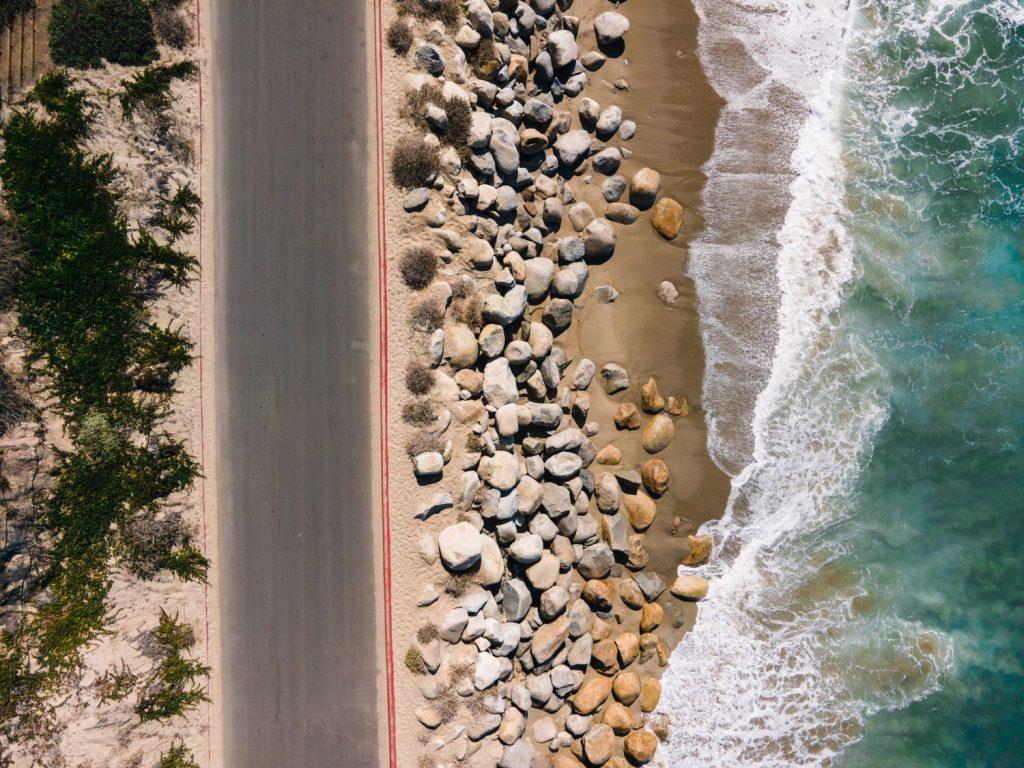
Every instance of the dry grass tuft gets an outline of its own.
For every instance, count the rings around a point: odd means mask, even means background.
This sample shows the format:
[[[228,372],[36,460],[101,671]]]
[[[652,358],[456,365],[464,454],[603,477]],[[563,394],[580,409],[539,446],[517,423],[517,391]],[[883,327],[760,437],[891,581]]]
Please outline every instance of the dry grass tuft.
[[[424,401],[411,401],[404,405],[402,411],[402,419],[408,424],[421,426],[432,423],[436,417],[436,413],[431,403]]]
[[[410,438],[406,445],[406,451],[408,456],[412,458],[423,453],[434,452],[442,453],[444,446],[444,441],[442,437],[436,434],[427,432],[420,432]]]
[[[444,312],[435,301],[428,299],[423,301],[415,307],[410,314],[410,323],[414,330],[431,333],[441,327],[444,321]]]
[[[435,384],[435,373],[433,369],[417,361],[414,361],[408,365],[406,370],[405,383],[408,390],[415,395],[424,395],[428,394]]]
[[[392,173],[395,184],[404,189],[412,189],[427,186],[439,170],[439,158],[437,150],[428,146],[418,139],[407,137],[399,142],[395,148],[392,160]]]
[[[439,638],[440,636],[440,632],[438,626],[433,623],[428,623],[419,628],[417,635],[417,641],[422,644],[425,644]]]
[[[410,289],[421,290],[427,287],[433,281],[437,274],[439,260],[435,252],[428,247],[418,246],[405,252],[400,259],[399,268],[403,281]]]
[[[386,32],[386,42],[388,46],[395,54],[402,55],[408,52],[412,44],[414,37],[412,30],[407,20],[402,18],[398,18],[391,23]]]

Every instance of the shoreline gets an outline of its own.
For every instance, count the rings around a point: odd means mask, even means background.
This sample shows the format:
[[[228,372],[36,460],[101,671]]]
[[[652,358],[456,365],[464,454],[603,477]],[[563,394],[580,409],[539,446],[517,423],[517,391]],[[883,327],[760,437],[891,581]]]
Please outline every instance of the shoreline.
[[[632,226],[616,226],[619,238],[614,258],[592,268],[586,293],[576,301],[576,314],[569,331],[556,338],[571,362],[590,357],[599,367],[608,362],[621,362],[630,373],[631,387],[613,400],[592,386],[591,419],[601,424],[595,446],[616,442],[623,448],[623,463],[613,467],[592,466],[592,471],[628,469],[649,458],[639,446],[640,432],[616,432],[611,419],[617,402],[639,402],[639,387],[650,376],[657,378],[663,396],[679,395],[697,404],[703,388],[704,360],[694,283],[686,271],[689,244],[702,225],[698,212],[705,179],[701,168],[711,155],[722,102],[709,85],[697,53],[697,14],[689,1],[682,6],[661,0],[652,5],[624,9],[631,25],[624,54],[592,72],[583,94],[605,105],[614,102],[639,126],[635,138],[619,144],[630,151],[619,171],[628,178],[641,167],[650,166],[662,174],[661,193],[680,201],[686,210],[684,229],[674,241],[663,240],[651,227],[646,212]],[[393,314],[386,385],[394,405],[389,410],[391,499],[395,590],[393,652],[395,659],[397,760],[409,761],[443,744],[444,735],[421,726],[424,684],[400,664],[422,621],[432,618],[440,624],[452,600],[443,598],[428,609],[414,607],[422,586],[436,580],[438,566],[419,555],[425,527],[410,514],[439,486],[420,487],[413,477],[402,445],[415,431],[400,420],[401,402],[408,397],[403,382],[406,364],[421,357],[423,342],[409,327],[408,316],[419,296],[408,294],[393,263],[387,274],[385,310]],[[731,480],[711,461],[703,412],[676,419],[676,438],[659,456],[671,467],[672,485],[657,502],[659,513],[645,536],[651,563],[642,572],[656,574],[669,586],[687,550],[686,536],[723,513]],[[402,116],[410,64],[384,49],[382,90],[385,127],[384,154],[389,160],[400,135],[410,132]],[[678,601],[666,591],[657,602],[667,611],[658,635],[667,647],[630,670],[661,678],[669,654],[694,621],[698,604]],[[423,225],[401,209],[405,193],[396,188],[388,173],[385,184],[388,253],[393,260]],[[580,49],[595,47],[589,20],[611,6],[592,0],[580,0],[568,12],[580,15]],[[573,183],[576,198],[603,207],[599,175],[591,185]],[[458,751],[464,757],[491,755],[495,762],[501,754],[480,747],[492,742],[483,740]],[[593,286],[614,285],[620,296],[607,305],[594,298]],[[671,281],[679,294],[671,306],[656,295],[660,282]],[[384,29],[395,19],[394,7],[387,3],[382,10]],[[632,81],[628,90],[618,90],[610,83],[621,78]],[[575,114],[579,98],[558,105]],[[528,318],[540,323],[540,308],[528,310]],[[458,447],[451,468],[462,462]],[[537,725],[531,712],[528,731]]]

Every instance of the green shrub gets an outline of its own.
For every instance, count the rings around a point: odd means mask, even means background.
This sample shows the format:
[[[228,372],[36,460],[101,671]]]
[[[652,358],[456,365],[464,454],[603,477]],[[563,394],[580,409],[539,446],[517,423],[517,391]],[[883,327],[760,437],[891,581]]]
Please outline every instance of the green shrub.
[[[18,15],[31,10],[36,6],[36,0],[0,0],[0,32],[6,31],[11,26]]]
[[[210,668],[197,661],[185,658],[182,652],[191,650],[195,643],[194,631],[190,625],[180,623],[161,609],[159,623],[153,634],[160,656],[157,667],[148,679],[139,695],[135,711],[143,722],[164,720],[180,715],[208,700],[202,685],[196,683],[196,678],[203,677],[209,674]]]
[[[45,75],[4,126],[0,179],[23,255],[22,276],[17,289],[18,321],[29,346],[28,361],[42,375],[64,423],[73,448],[58,451],[51,488],[35,500],[35,524],[42,546],[35,561],[41,593],[12,646],[8,632],[0,653],[0,697],[13,687],[22,691],[20,699],[29,703],[42,690],[56,689],[67,674],[79,667],[81,648],[105,631],[111,567],[121,565],[146,578],[162,570],[188,580],[204,580],[208,565],[177,518],[159,515],[166,497],[192,487],[199,467],[181,443],[158,431],[157,420],[172,392],[177,373],[191,362],[191,344],[179,331],[154,324],[148,303],[163,282],[184,287],[196,266],[195,259],[157,241],[144,227],[131,236],[111,183],[116,179],[110,157],[88,155],[83,147],[90,134],[92,111],[83,91],[74,88],[66,71]],[[158,716],[170,706],[191,706],[194,690],[186,685],[165,699],[151,686],[142,711]],[[199,202],[188,195],[169,202],[165,227],[185,229]],[[153,538],[139,534],[152,519],[165,525]],[[31,717],[32,706],[19,708],[11,716]]]
[[[426,186],[439,169],[439,159],[437,150],[414,138],[407,138],[400,141],[395,148],[392,160],[392,172],[395,183],[401,188],[410,189]]]
[[[175,79],[193,80],[198,74],[199,70],[195,61],[181,61],[170,64],[149,66],[138,72],[131,79],[121,81],[122,91],[119,97],[123,117],[129,121],[137,111],[149,116],[155,116],[167,109],[171,104],[170,86]]]
[[[51,56],[56,64],[76,68],[99,67],[103,60],[120,65],[143,65],[155,59],[157,54],[151,19],[145,0],[60,0],[53,8],[49,28]]]
[[[14,380],[0,360],[0,438],[11,428],[26,418],[30,412],[30,406],[16,391]]]
[[[440,20],[449,31],[456,31],[462,18],[462,9],[460,0],[398,0],[397,7],[399,15],[410,15],[423,20]]]
[[[138,675],[132,671],[122,659],[120,667],[106,670],[96,684],[100,697],[100,703],[111,701],[122,701],[130,695],[138,681]]]
[[[413,674],[419,676],[426,675],[429,671],[423,659],[421,652],[415,646],[410,646],[407,651],[404,657],[403,662],[407,669]]]
[[[167,753],[162,753],[158,768],[200,768],[195,761],[193,753],[182,744],[172,745]]]

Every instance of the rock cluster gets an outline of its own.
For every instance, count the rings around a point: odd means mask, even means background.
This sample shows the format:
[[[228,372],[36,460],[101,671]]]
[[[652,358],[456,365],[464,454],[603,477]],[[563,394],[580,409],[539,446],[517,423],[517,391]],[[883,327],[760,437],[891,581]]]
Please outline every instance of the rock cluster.
[[[436,527],[420,541],[424,560],[445,572],[445,598],[430,584],[417,601],[437,612],[441,619],[420,629],[413,661],[447,683],[430,681],[422,687],[429,703],[416,711],[419,721],[436,735],[435,748],[461,739],[461,758],[490,747],[500,768],[530,768],[545,750],[558,754],[557,765],[642,765],[653,759],[664,724],[655,719],[661,684],[637,668],[652,659],[667,663],[668,647],[657,632],[664,618],[662,579],[642,570],[649,560],[644,535],[672,478],[665,462],[655,457],[637,469],[617,469],[623,455],[615,445],[595,446],[599,425],[590,419],[591,397],[624,397],[634,384],[627,369],[613,361],[572,360],[557,340],[570,327],[593,266],[615,255],[618,229],[653,207],[655,229],[666,238],[677,236],[683,213],[676,202],[658,198],[660,176],[644,168],[628,180],[617,172],[628,151],[611,141],[630,139],[637,127],[617,106],[582,97],[590,69],[623,50],[630,23],[622,14],[609,10],[590,22],[600,50],[582,51],[577,35],[587,23],[569,13],[571,0],[469,0],[463,26],[452,36],[436,23],[410,51],[412,89],[429,88],[470,105],[467,145],[440,151],[441,168],[428,185],[405,196],[404,208],[433,231],[443,264],[442,279],[422,291],[442,320],[425,329],[424,358],[435,370],[430,450],[412,453],[412,472],[430,493],[411,514]],[[641,408],[623,401],[615,420],[618,429],[642,429],[642,445],[652,455],[664,450],[675,434],[672,415],[652,378],[641,390]],[[599,187],[608,207],[600,215],[575,197],[572,182],[587,173],[606,177]],[[426,144],[437,148],[452,122],[442,103],[430,103],[422,114]],[[449,733],[443,698],[452,693],[474,707]],[[672,586],[682,599],[700,599],[698,585],[688,582]],[[612,286],[602,286],[602,302],[619,296]],[[691,546],[699,558],[705,541]]]

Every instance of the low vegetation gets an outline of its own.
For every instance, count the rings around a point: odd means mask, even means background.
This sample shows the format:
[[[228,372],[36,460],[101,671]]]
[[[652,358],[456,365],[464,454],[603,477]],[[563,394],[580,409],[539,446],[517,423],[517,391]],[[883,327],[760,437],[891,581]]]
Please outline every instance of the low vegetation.
[[[441,327],[444,319],[444,314],[442,310],[438,305],[436,301],[426,299],[415,306],[410,314],[410,323],[415,330],[431,333]]]
[[[468,147],[469,133],[472,111],[470,104],[464,99],[457,96],[445,97],[441,87],[435,83],[431,82],[409,92],[407,96],[407,108],[406,113],[419,128],[432,130],[443,144],[464,150]],[[430,125],[426,119],[426,109],[430,104],[444,110],[447,118],[447,126],[442,129]]]
[[[406,370],[405,382],[407,388],[412,394],[419,395],[424,395],[428,394],[435,384],[435,373],[433,369],[417,361],[410,363]]]
[[[433,422],[436,418],[436,414],[433,407],[429,402],[421,400],[407,402],[403,407],[402,412],[402,417],[405,422],[412,425],[424,426]]]
[[[399,16],[409,15],[422,20],[440,20],[451,33],[457,29],[462,18],[462,7],[459,0],[398,0],[397,5]]]
[[[437,149],[428,146],[417,138],[408,137],[399,141],[395,148],[392,160],[392,172],[395,183],[400,187],[406,189],[411,189],[427,186],[437,173],[439,169],[439,158]]]
[[[175,79],[194,80],[198,75],[198,65],[193,61],[187,60],[169,64],[149,66],[138,72],[130,79],[122,81],[122,91],[119,96],[123,117],[129,121],[137,112],[150,117],[155,117],[171,106],[170,86]]]
[[[392,22],[389,26],[386,33],[386,42],[389,48],[396,54],[403,55],[408,52],[412,44],[414,37],[412,30],[407,20],[400,17]]]
[[[429,671],[423,659],[421,652],[414,646],[410,646],[407,651],[404,657],[403,662],[407,669],[413,674],[418,676],[427,675]]]
[[[58,65],[76,68],[99,67],[104,59],[111,63],[125,65],[142,65],[156,59],[157,53],[150,13],[146,0],[58,0],[53,7],[49,28],[51,58]]]
[[[436,452],[442,452],[444,445],[444,441],[441,436],[433,433],[425,432],[416,433],[407,443],[406,448],[407,455],[411,458],[423,453]]]
[[[192,626],[181,623],[161,609],[158,625],[152,632],[158,655],[157,666],[143,686],[134,710],[142,722],[166,720],[183,714],[207,700],[204,687],[196,680],[209,675],[210,667],[183,655],[194,647],[196,641]]]
[[[151,10],[153,29],[158,40],[176,50],[183,50],[192,39],[192,30],[188,21],[179,8],[182,0],[158,0],[153,3]]]
[[[197,267],[195,259],[173,247],[198,210],[198,200],[186,193],[176,202],[166,200],[162,236],[143,226],[131,226],[119,212],[112,158],[88,154],[84,147],[91,133],[92,107],[65,72],[45,75],[4,126],[0,181],[25,262],[15,301],[20,331],[28,345],[27,363],[51,396],[54,410],[62,417],[71,447],[58,451],[50,490],[36,499],[34,509],[38,551],[33,563],[38,585],[34,611],[0,632],[0,702],[17,702],[1,708],[5,734],[40,712],[38,704],[81,667],[81,649],[106,631],[112,568],[125,569],[146,579],[166,571],[184,580],[205,580],[208,564],[179,519],[163,510],[167,497],[191,489],[200,469],[184,447],[159,427],[178,373],[192,362],[191,343],[178,329],[154,323],[148,302],[162,290],[187,286]],[[139,712],[144,719],[163,718],[192,706],[204,693],[191,682],[205,670],[179,655],[190,644],[172,620],[162,618],[157,633],[169,650],[140,697]],[[120,695],[128,680],[117,673],[106,680],[110,693]]]
[[[399,269],[404,283],[413,290],[422,290],[432,283],[437,274],[438,264],[438,257],[432,249],[425,247],[419,246],[407,250],[399,260]]]
[[[169,751],[161,755],[158,768],[199,768],[195,761],[193,753],[182,744],[171,745]]]

